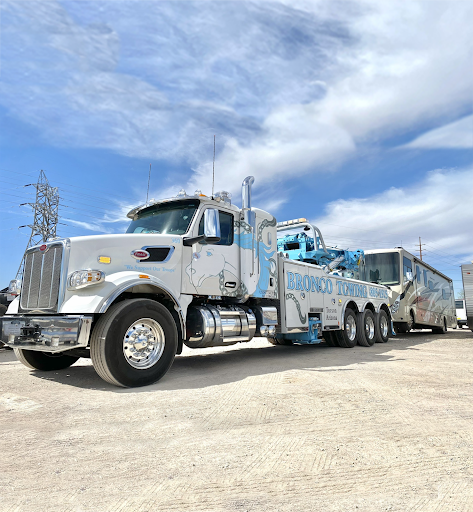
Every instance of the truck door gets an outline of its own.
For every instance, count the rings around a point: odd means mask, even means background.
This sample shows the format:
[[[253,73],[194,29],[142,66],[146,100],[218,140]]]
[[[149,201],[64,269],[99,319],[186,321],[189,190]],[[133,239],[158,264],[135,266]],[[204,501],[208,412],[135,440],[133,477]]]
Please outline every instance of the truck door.
[[[198,243],[193,245],[192,263],[185,269],[191,284],[190,289],[194,289],[197,295],[239,296],[241,294],[239,248],[234,239],[234,213],[226,211],[219,210],[221,237],[220,241],[214,244]],[[202,210],[197,234],[203,234],[204,230],[203,221],[203,212]]]

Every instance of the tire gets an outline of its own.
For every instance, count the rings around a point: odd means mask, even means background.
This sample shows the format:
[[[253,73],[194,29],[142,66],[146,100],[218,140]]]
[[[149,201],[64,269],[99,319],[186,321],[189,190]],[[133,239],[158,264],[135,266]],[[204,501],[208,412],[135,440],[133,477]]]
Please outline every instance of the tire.
[[[444,316],[442,327],[438,328],[432,328],[432,332],[435,334],[445,334],[447,331],[446,319]]]
[[[396,332],[403,334],[408,332],[413,329],[415,324],[414,319],[412,312],[410,312],[409,317],[409,321],[407,322],[397,323],[395,327]]]
[[[90,342],[90,352],[93,365],[98,375],[104,380],[114,385],[125,387],[136,387],[148,385],[156,382],[164,376],[174,361],[178,344],[178,330],[171,313],[161,304],[149,299],[132,299],[120,302],[112,306],[98,321],[93,329]]]
[[[284,345],[288,346],[293,344],[292,340],[283,339],[279,338],[272,338],[268,337],[267,339],[271,344],[276,345]]]
[[[356,324],[357,326],[356,316],[355,312],[350,308],[345,309],[344,322],[344,329],[336,332],[338,345],[343,348],[352,348],[356,345],[357,341],[357,333]]]
[[[277,339],[279,345],[281,345],[288,346],[293,345],[293,341],[291,340],[280,338]]]
[[[60,353],[50,353],[19,349],[13,349],[18,360],[24,364],[27,367],[34,370],[48,371],[61,370],[69,367],[77,361],[79,357],[64,355]]]
[[[388,315],[382,308],[376,316],[376,334],[375,343],[384,343],[388,342],[389,338],[389,319]]]
[[[332,347],[338,347],[338,342],[337,338],[336,333],[335,331],[323,331],[323,336],[327,344],[328,345]]]
[[[376,336],[376,328],[375,317],[373,313],[369,310],[365,310],[364,312],[357,314],[357,343],[361,346],[370,347],[374,345]]]

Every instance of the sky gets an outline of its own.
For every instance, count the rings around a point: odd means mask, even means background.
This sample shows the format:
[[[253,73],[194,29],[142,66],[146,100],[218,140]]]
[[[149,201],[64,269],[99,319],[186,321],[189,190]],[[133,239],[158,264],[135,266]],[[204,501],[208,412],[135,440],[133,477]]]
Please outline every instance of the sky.
[[[35,200],[35,184],[42,169],[60,197],[58,235],[65,237],[126,231],[128,209],[145,202],[151,164],[149,198],[171,198],[183,188],[191,195],[196,189],[211,194],[214,134],[216,139],[215,190],[229,190],[235,204],[241,205],[240,183],[247,175],[254,175],[253,205],[271,212],[279,220],[306,217],[322,230],[326,244],[356,250],[402,246],[417,255],[420,236],[424,260],[454,280],[456,294],[462,289],[460,265],[473,261],[473,5],[471,1],[331,0],[186,1],[136,0],[59,1],[55,0],[0,1],[0,202],[1,224],[0,289],[14,278],[30,235],[33,215],[29,204]]]

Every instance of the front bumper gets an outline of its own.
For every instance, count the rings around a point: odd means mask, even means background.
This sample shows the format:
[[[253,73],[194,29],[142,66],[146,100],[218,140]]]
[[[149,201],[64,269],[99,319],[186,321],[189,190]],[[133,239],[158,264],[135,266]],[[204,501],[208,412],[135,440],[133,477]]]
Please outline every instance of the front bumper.
[[[28,316],[16,315],[14,316],[4,316],[0,318],[0,340],[11,348],[49,352],[59,352],[77,348],[84,348],[88,345],[93,316],[80,315],[48,316]]]

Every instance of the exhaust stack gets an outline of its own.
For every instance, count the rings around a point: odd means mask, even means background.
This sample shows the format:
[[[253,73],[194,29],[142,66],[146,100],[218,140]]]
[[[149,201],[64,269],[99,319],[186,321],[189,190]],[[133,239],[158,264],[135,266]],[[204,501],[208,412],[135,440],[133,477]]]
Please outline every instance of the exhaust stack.
[[[254,182],[255,178],[252,176],[248,176],[243,180],[242,185],[242,210],[250,210],[251,208],[251,188]]]

